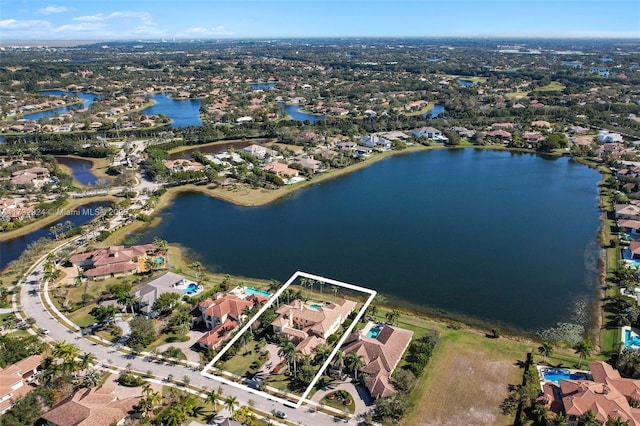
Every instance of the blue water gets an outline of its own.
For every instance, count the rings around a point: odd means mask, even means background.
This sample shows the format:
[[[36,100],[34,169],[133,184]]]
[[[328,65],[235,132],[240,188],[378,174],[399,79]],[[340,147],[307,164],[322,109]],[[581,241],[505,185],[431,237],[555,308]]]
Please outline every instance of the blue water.
[[[371,339],[376,339],[378,336],[382,328],[381,326],[374,326],[366,333],[366,337],[373,338]]]
[[[567,370],[561,369],[552,369],[543,373],[544,380],[548,381],[552,381],[559,385],[561,380],[581,380],[588,379],[588,375],[581,373],[571,373]]]
[[[632,336],[632,334],[631,330],[625,330],[624,337],[624,343],[625,347],[629,347],[631,346],[640,348],[640,336]]]
[[[175,100],[171,98],[170,94],[164,93],[151,95],[151,97],[156,103],[151,107],[144,109],[144,113],[151,115],[162,114],[170,118],[172,121],[171,127],[176,127],[200,126],[203,124],[200,118],[200,111],[201,101],[196,99],[182,100]]]
[[[246,287],[245,290],[246,293],[254,295],[258,295],[266,297],[270,297],[271,295],[269,292],[253,288],[254,287]]]
[[[106,207],[112,203],[107,202],[92,202],[84,205],[80,207],[79,214],[69,214],[69,212],[60,212],[61,218],[55,222],[44,227],[36,230],[24,236],[23,236],[0,242],[0,271],[10,262],[18,258],[22,252],[26,249],[29,244],[43,237],[49,238],[53,238],[49,231],[51,227],[59,223],[63,223],[67,221],[71,221],[74,227],[80,226],[86,224],[94,218],[96,213],[96,209]]]
[[[55,90],[44,90],[37,93],[60,97],[63,95],[76,96],[82,99],[82,103],[53,109],[24,115],[23,118],[30,120],[37,120],[41,118],[47,118],[73,110],[84,109],[88,108],[98,96],[92,93],[74,92]]]
[[[190,283],[183,291],[184,294],[189,294],[187,295],[195,294],[198,290],[199,286],[195,283]]]
[[[423,118],[434,118],[436,117],[440,114],[445,111],[445,107],[441,105],[433,105],[435,106],[423,114]]]
[[[474,85],[473,81],[463,79],[459,79],[458,81],[460,85],[461,85],[464,87],[471,87]]]
[[[313,309],[319,309],[323,307],[322,305],[318,304],[310,304],[309,306]]]
[[[250,86],[252,90],[272,90],[274,89],[276,84],[274,83],[251,83]]]
[[[162,257],[155,257],[154,256],[153,261],[156,263],[160,264],[164,262],[164,258]]]
[[[305,113],[300,111],[302,107],[294,105],[284,105],[284,110],[289,117],[294,120],[301,121],[310,120],[308,121],[312,124],[319,120],[323,120],[324,116],[320,115],[316,115]]]
[[[568,158],[552,158],[526,154],[468,148],[413,153],[388,158],[338,178],[316,184],[264,206],[242,207],[197,193],[184,193],[176,196],[171,205],[159,213],[161,220],[158,226],[141,231],[140,242],[149,242],[156,236],[183,247],[211,270],[236,275],[285,281],[297,270],[308,271],[380,291],[393,303],[431,312],[444,312],[468,319],[476,318],[530,330],[536,330],[568,319],[572,302],[578,298],[593,299],[598,283],[597,235],[600,215],[597,204],[599,173]],[[210,244],[210,237],[214,235],[225,245]],[[310,243],[300,244],[300,235],[307,235]]]
[[[73,178],[81,184],[86,186],[95,184],[98,180],[91,170],[93,163],[88,160],[68,157],[60,156],[56,156],[55,158],[58,163],[66,166],[71,169]]]

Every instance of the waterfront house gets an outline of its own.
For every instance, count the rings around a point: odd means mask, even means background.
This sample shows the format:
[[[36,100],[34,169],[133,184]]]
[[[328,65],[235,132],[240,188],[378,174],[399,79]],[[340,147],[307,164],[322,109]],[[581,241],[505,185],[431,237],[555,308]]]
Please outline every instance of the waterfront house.
[[[378,147],[382,149],[387,150],[391,149],[392,143],[388,140],[382,137],[375,135],[363,135],[360,140],[360,144],[368,148],[374,148]]]
[[[623,229],[625,233],[630,234],[636,235],[640,234],[640,220],[628,219],[620,219],[618,222],[619,227]]]
[[[46,426],[83,426],[106,425],[123,425],[129,412],[133,412],[142,397],[130,397],[121,399],[117,396],[115,386],[104,385],[97,388],[79,390],[73,395],[65,399],[42,416],[45,421]]]
[[[146,244],[127,247],[123,246],[113,246],[71,256],[68,260],[72,265],[81,270],[84,276],[94,279],[103,279],[109,277],[122,276],[146,270],[145,261],[149,255],[153,254],[156,248],[151,244]]]
[[[364,329],[350,335],[345,342],[342,350],[344,355],[354,353],[362,359],[364,366],[359,370],[367,374],[363,381],[374,399],[390,396],[396,392],[390,380],[391,375],[398,364],[403,354],[410,344],[413,335],[412,331],[406,330],[388,325],[378,326],[376,335],[367,335],[373,324],[369,323]]]
[[[287,179],[292,177],[296,177],[299,175],[299,171],[291,168],[287,165],[282,163],[276,162],[272,162],[274,163],[269,163],[263,166],[262,169],[264,171],[273,173],[284,179]]]
[[[322,164],[322,162],[311,158],[302,157],[298,156],[299,157],[294,157],[294,161],[302,166],[302,167],[307,168],[311,170],[315,173],[319,171]]]
[[[512,134],[505,130],[500,130],[495,130],[491,131],[486,134],[489,138],[490,137],[501,139],[510,139],[512,138]]]
[[[179,159],[177,160],[164,160],[163,163],[168,170],[172,173],[177,172],[192,171],[196,171],[203,170],[204,166],[199,162],[193,161],[186,159]]]
[[[614,208],[617,219],[629,219],[640,220],[640,207],[634,204],[615,204]]]
[[[322,306],[306,304],[300,300],[296,300],[289,305],[285,304],[275,311],[279,315],[271,324],[275,333],[282,334],[297,345],[297,349],[306,354],[312,353],[316,346],[324,341],[337,330],[356,306],[356,302],[344,299],[338,303],[332,303]]]
[[[422,128],[415,129],[410,132],[413,136],[418,138],[423,137],[441,143],[448,143],[448,138],[444,137],[439,130],[432,127],[420,127]]]
[[[559,385],[553,382],[546,382],[543,386],[543,395],[538,398],[538,403],[544,404],[549,410],[551,414],[565,413],[570,426],[577,426],[581,424],[580,416],[591,410],[599,422],[603,423],[611,419],[619,418],[629,426],[640,426],[640,408],[635,408],[630,405],[630,401],[640,400],[640,380],[620,377],[619,372],[603,361],[594,361],[588,364],[593,380],[569,380],[561,379]]]
[[[181,295],[185,294],[183,290],[191,283],[186,278],[181,275],[170,272],[166,272],[157,278],[142,286],[133,293],[136,299],[136,307],[141,313],[146,315],[150,314],[153,309],[155,303],[162,293],[173,293]]]
[[[200,302],[198,306],[199,316],[195,318],[195,322],[203,322],[205,327],[210,330],[225,322],[229,317],[237,322],[241,322],[244,309],[254,307],[254,302],[246,299],[243,299],[233,294],[216,293],[216,294]]]
[[[12,407],[15,401],[25,396],[35,388],[29,384],[32,380],[43,360],[42,355],[32,355],[5,368],[0,370],[0,416]]]

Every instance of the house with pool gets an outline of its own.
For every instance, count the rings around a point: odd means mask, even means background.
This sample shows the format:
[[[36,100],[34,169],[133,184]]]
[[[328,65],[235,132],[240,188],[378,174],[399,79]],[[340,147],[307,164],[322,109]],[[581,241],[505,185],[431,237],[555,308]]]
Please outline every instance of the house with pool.
[[[369,321],[363,329],[350,335],[346,340],[342,348],[343,354],[347,355],[353,353],[361,357],[364,364],[360,371],[367,374],[364,380],[365,385],[373,398],[387,397],[397,392],[390,380],[392,374],[410,343],[413,335],[412,331],[385,324],[375,324]]]
[[[543,380],[542,389],[543,395],[538,398],[537,403],[542,404],[549,410],[548,419],[562,412],[566,417],[570,426],[578,426],[582,424],[578,418],[588,411],[594,412],[597,420],[603,424],[611,419],[620,419],[629,426],[640,426],[640,408],[635,408],[640,400],[640,380],[621,377],[618,371],[608,364],[602,361],[589,362],[590,375],[572,378],[569,371],[564,378],[560,377],[555,380]]]
[[[152,244],[143,244],[145,245],[123,246],[112,246],[74,255],[69,258],[69,262],[80,271],[82,275],[90,279],[96,280],[105,279],[111,277],[125,276],[135,273],[147,271],[146,261],[149,256],[153,256],[156,249]]]
[[[138,288],[133,294],[136,299],[136,307],[139,312],[144,315],[149,315],[153,312],[155,303],[162,293],[175,293],[181,296],[186,295],[192,296],[202,291],[203,287],[196,283],[187,279],[182,275],[171,272],[167,272]]]
[[[217,293],[211,297],[200,302],[191,320],[191,327],[200,324],[208,331],[199,339],[197,343],[200,348],[212,350],[217,349],[231,334],[244,319],[246,310],[251,308],[257,305],[265,303],[270,299],[264,295],[237,291],[234,293]]]
[[[343,299],[339,302],[322,304],[316,303],[306,303],[297,299],[290,304],[283,304],[275,311],[279,316],[272,322],[273,332],[281,334],[297,345],[296,349],[305,354],[311,354],[320,343],[324,343],[328,337],[337,331],[340,326],[357,305],[355,301]]]

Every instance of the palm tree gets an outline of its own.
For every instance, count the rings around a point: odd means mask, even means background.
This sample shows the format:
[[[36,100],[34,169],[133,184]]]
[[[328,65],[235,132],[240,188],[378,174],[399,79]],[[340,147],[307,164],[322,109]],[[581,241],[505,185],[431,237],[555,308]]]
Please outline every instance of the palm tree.
[[[334,285],[334,286],[331,287],[332,292],[335,298],[336,295],[337,296],[338,291],[338,287]]]
[[[60,341],[62,342],[57,342],[54,346],[53,350],[53,354],[55,357],[62,358],[66,361],[74,359],[80,355],[80,350],[78,346],[74,344],[65,342],[66,341]]]
[[[300,281],[300,285],[304,288],[306,289],[307,285],[309,281],[309,279],[305,277],[302,277]]]
[[[567,419],[564,415],[563,413],[559,413],[551,420],[551,424],[554,426],[569,426],[568,420]]]
[[[547,356],[551,356],[552,355],[554,350],[552,345],[548,342],[544,342],[538,347],[538,351],[543,357],[543,363],[545,363],[546,359]]]
[[[542,424],[546,421],[548,414],[549,411],[547,407],[543,404],[536,404],[534,408],[533,407],[532,412],[535,416],[537,423]]]
[[[608,425],[606,426],[628,426],[628,421],[623,420],[619,415],[618,417],[614,418],[616,419],[610,418],[608,419],[606,424]]]
[[[96,369],[92,368],[87,370],[84,377],[83,376],[82,385],[83,386],[87,388],[92,388],[97,386],[100,380],[101,376],[101,372]]]
[[[343,351],[339,349],[336,353],[333,359],[333,364],[339,369],[339,373],[340,379],[342,376],[342,369],[344,365],[344,355]]]
[[[127,291],[123,291],[116,294],[116,296],[117,302],[126,307],[128,306],[130,308],[132,315],[134,312],[134,308],[133,306],[136,301],[136,300],[135,296],[131,293]],[[126,313],[126,309],[125,307],[125,311]]]
[[[578,368],[582,367],[581,366],[582,360],[589,357],[593,351],[593,346],[591,342],[587,341],[582,341],[577,343],[574,347],[575,353],[579,355],[579,359]]]
[[[224,401],[224,405],[227,410],[233,415],[235,411],[236,406],[240,404],[235,396],[228,396]]]
[[[214,411],[216,412],[218,411],[217,406],[217,402],[222,399],[222,396],[214,390],[212,390],[207,393],[206,400],[206,402],[210,402],[212,403],[214,407]]]
[[[345,364],[353,371],[355,380],[358,381],[358,372],[360,368],[364,365],[362,358],[354,352],[351,352],[345,356]]]
[[[395,309],[393,311],[389,312],[387,312],[386,317],[387,321],[392,325],[396,325],[401,313],[400,312],[399,310]]]
[[[589,410],[585,412],[577,419],[584,425],[582,426],[601,426],[602,422],[598,421],[594,412],[590,410]]]
[[[315,348],[315,357],[314,362],[316,362],[316,364],[322,364],[331,352],[331,348],[326,344],[322,343]]]
[[[200,277],[201,268],[202,266],[201,262],[197,261],[195,261],[189,265],[190,268],[195,270],[196,272],[196,281],[199,281]]]
[[[291,372],[290,362],[296,349],[294,344],[290,341],[286,341],[280,348],[278,352],[279,356],[286,359],[287,363],[287,367]]]
[[[96,356],[91,353],[85,352],[84,352],[78,357],[79,359],[78,366],[81,370],[85,370],[92,364],[97,360]]]

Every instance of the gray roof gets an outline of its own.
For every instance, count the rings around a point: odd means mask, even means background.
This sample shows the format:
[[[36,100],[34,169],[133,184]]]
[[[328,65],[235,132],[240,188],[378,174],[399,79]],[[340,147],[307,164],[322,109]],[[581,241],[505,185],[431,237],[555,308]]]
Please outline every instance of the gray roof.
[[[166,273],[152,281],[142,286],[133,293],[139,305],[141,311],[148,312],[152,309],[153,305],[160,295],[164,293],[172,293],[183,294],[182,289],[177,289],[173,286],[186,278],[181,275],[170,272],[166,272]]]

